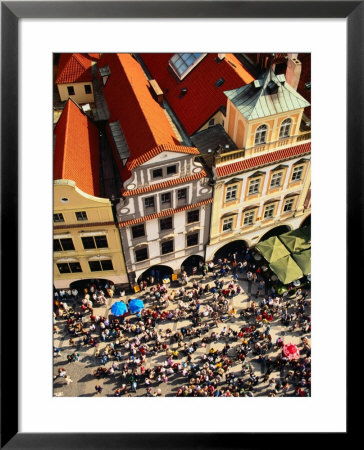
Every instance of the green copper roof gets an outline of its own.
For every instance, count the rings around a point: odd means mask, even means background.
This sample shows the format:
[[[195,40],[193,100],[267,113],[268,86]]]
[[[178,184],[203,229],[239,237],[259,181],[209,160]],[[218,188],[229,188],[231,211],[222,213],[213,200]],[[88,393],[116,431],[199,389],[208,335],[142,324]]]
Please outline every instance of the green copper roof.
[[[291,111],[306,107],[310,105],[304,98],[287,83],[284,75],[275,75],[271,67],[263,76],[262,78],[242,87],[223,92],[234,105],[247,120],[258,119],[284,112]]]

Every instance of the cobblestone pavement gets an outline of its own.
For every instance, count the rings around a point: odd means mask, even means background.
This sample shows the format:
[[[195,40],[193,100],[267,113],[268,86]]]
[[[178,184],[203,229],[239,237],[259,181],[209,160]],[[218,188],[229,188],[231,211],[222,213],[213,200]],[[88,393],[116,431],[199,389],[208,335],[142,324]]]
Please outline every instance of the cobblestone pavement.
[[[66,319],[56,319],[55,324],[59,331],[54,333],[54,345],[60,348],[61,354],[54,357],[54,396],[76,396],[80,397],[97,396],[114,396],[115,389],[120,388],[123,382],[118,368],[113,376],[98,379],[92,374],[98,367],[103,366],[99,357],[95,357],[95,348],[83,345],[81,336],[73,337],[77,347],[71,347],[68,340],[72,336],[68,333]],[[214,331],[221,331],[224,326],[239,331],[241,327],[247,326],[248,322],[239,315],[240,311],[249,307],[257,290],[258,285],[247,281],[239,274],[238,282],[242,288],[242,292],[229,301],[236,311],[236,316],[231,318],[225,323],[220,323],[205,335],[209,336]],[[292,327],[282,325],[280,318],[275,318],[271,325],[270,333],[274,344],[278,337],[282,337],[284,344],[293,343],[301,350],[303,346],[302,338],[306,337],[310,346],[311,337],[309,333],[303,334],[301,329],[291,331]],[[175,396],[179,387],[188,384],[188,378],[179,373],[169,376],[168,382],[159,384],[153,380],[151,385],[153,393],[157,389],[161,389],[162,396]],[[218,342],[212,342],[203,349],[200,345],[192,355],[192,363],[201,361],[202,354],[207,353],[212,346],[217,350],[221,350],[227,341],[231,347],[230,352],[234,353],[235,349],[243,339],[221,338]],[[191,320],[181,320],[175,321],[166,321],[157,325],[156,329],[161,331],[163,337],[168,328],[172,330],[172,335],[184,327],[191,327]],[[249,352],[244,363],[252,365],[255,373],[260,379],[264,372],[256,354]],[[148,368],[163,364],[167,359],[166,353],[162,351],[156,356],[147,357],[144,367]],[[108,318],[112,304],[120,299],[119,297],[108,298],[105,307],[94,307],[94,314]],[[254,396],[267,396],[269,391],[269,381],[260,381],[253,391]],[[146,387],[142,382],[136,392],[131,392],[129,384],[126,395],[133,396],[146,396]],[[241,376],[242,362],[237,362],[229,369],[229,373],[235,373],[236,377]],[[287,368],[282,371],[273,371],[269,376],[277,381],[282,379],[287,373]],[[56,377],[61,366],[65,369],[72,382],[67,384],[64,378]],[[66,356],[76,350],[80,354],[79,361],[69,363]],[[208,275],[204,280],[199,276],[195,277],[203,286],[207,283],[213,285],[213,277]],[[178,345],[169,338],[164,337],[162,341],[168,343],[169,348],[176,349]],[[282,351],[274,346],[268,353],[273,359]],[[212,293],[200,297],[202,307],[211,299]],[[200,338],[185,338],[182,342],[202,341],[203,333]],[[142,297],[140,293],[121,298],[125,302],[131,298]],[[98,350],[105,348],[108,342],[103,342],[98,339]],[[294,395],[294,384],[290,382],[290,388],[285,395]],[[94,387],[98,384],[103,387],[102,394],[97,394]],[[177,300],[169,302],[168,309],[174,309],[177,305]],[[123,353],[123,360],[116,363],[121,367],[129,355]],[[96,330],[92,333],[92,337],[99,337],[99,326],[96,324]],[[310,297],[304,314],[310,315]],[[186,355],[176,358],[176,362],[187,361]],[[226,283],[232,280],[232,275],[222,278]],[[88,330],[91,323],[89,318],[84,327]],[[114,360],[107,362],[104,367],[109,368]],[[144,301],[146,307],[152,307],[151,302]],[[186,288],[192,287],[193,277]],[[81,300],[78,300],[76,309],[81,305]],[[221,384],[227,385],[223,377]],[[202,325],[207,321],[203,318]],[[244,379],[250,378],[246,374]],[[296,300],[292,299],[293,306]],[[68,305],[73,305],[71,300]],[[260,329],[264,330],[265,326]]]

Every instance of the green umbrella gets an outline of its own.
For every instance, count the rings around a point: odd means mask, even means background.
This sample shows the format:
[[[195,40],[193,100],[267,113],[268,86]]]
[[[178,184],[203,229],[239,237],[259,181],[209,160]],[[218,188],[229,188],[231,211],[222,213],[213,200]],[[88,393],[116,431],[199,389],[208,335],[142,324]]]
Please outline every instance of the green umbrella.
[[[279,239],[277,236],[272,236],[266,240],[261,242],[256,245],[256,247],[263,256],[268,262],[273,262],[289,254],[289,252]]]
[[[311,273],[311,248],[306,250],[299,253],[294,253],[291,255],[295,261],[301,269],[305,276]]]
[[[311,247],[311,241],[309,228],[305,227],[299,229],[293,230],[283,234],[279,235],[279,238],[288,249],[292,252],[299,252],[307,249]]]
[[[300,278],[303,276],[303,272],[290,255],[287,255],[272,263],[270,265],[271,270],[276,274],[278,278],[283,284],[287,284]]]

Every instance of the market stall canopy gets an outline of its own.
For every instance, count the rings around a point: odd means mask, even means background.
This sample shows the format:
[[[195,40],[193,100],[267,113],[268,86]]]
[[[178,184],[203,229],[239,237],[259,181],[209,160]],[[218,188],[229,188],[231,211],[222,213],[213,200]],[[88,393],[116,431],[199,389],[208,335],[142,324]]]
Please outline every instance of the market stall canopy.
[[[277,260],[270,264],[271,270],[276,274],[278,278],[283,284],[287,284],[300,278],[303,277],[303,272],[290,255],[287,255]]]
[[[306,250],[299,253],[294,253],[291,255],[292,257],[295,261],[302,271],[304,275],[309,275],[311,272],[311,249]]]
[[[256,247],[266,260],[271,263],[285,256],[289,255],[289,251],[287,249],[282,243],[277,236],[272,236],[266,240],[261,242],[256,245]]]
[[[279,235],[279,238],[283,243],[289,250],[291,252],[299,252],[307,249],[311,247],[311,242],[310,231],[307,226],[303,228],[295,229],[283,234]]]
[[[114,303],[111,308],[111,313],[116,316],[120,316],[123,315],[128,312],[127,307],[125,303],[121,301],[117,301],[119,302]]]
[[[144,304],[142,300],[140,299],[131,299],[129,303],[129,309],[132,314],[137,313],[143,309],[144,308]]]

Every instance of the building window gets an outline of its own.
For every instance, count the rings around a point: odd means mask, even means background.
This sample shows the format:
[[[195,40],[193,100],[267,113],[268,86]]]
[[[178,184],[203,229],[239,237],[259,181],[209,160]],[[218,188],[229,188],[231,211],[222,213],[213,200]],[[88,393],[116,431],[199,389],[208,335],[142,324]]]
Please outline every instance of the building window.
[[[84,249],[105,248],[109,247],[108,246],[107,237],[103,235],[104,236],[99,236],[83,237],[81,238],[83,243]]]
[[[164,209],[170,207],[171,203],[171,193],[163,193],[165,194],[161,194],[161,205],[162,209]]]
[[[231,201],[236,200],[237,196],[237,186],[235,185],[236,186],[231,186],[227,187],[226,192],[225,202],[227,202]]]
[[[67,86],[68,95],[75,95],[74,87],[72,86]]]
[[[187,189],[185,188],[183,189],[179,189],[177,192],[177,196],[178,200],[186,200],[187,198]]]
[[[163,172],[161,168],[157,169],[155,169],[152,171],[152,175],[153,179],[160,178],[163,176]]]
[[[113,265],[111,260],[101,260],[97,261],[89,261],[89,265],[91,272],[102,271],[113,270]]]
[[[172,175],[177,173],[177,166],[175,165],[171,165],[173,166],[167,166],[167,175]]]
[[[135,250],[135,258],[137,262],[140,262],[148,259],[148,254],[147,247],[141,249]]]
[[[232,217],[223,220],[223,232],[227,232],[232,231],[233,227],[233,219]]]
[[[161,251],[162,255],[166,254],[171,253],[174,251],[174,243],[173,239],[171,240],[167,240],[169,241],[162,242],[161,247]]]
[[[302,179],[303,170],[304,166],[297,166],[299,167],[295,167],[292,174],[292,181],[298,181]]]
[[[187,247],[189,247],[193,246],[198,245],[198,232],[195,233],[187,235]]]
[[[284,205],[283,212],[287,212],[292,211],[295,199],[293,198],[291,198],[286,200]]]
[[[266,143],[267,132],[268,128],[267,125],[262,125],[258,127],[255,136],[255,145],[263,144]]]
[[[192,210],[194,211],[189,211],[187,215],[187,223],[199,222],[199,210]]]
[[[132,235],[134,239],[137,238],[144,236],[145,236],[145,229],[144,224],[140,224],[142,225],[137,225],[132,227]]]
[[[91,94],[92,92],[91,85],[84,85],[85,93],[86,94]]]
[[[154,209],[155,208],[155,204],[154,197],[148,197],[144,199],[145,208],[150,208]]]
[[[62,239],[54,239],[54,251],[68,251],[75,250],[73,243],[72,238],[64,238]]]
[[[64,222],[64,218],[62,213],[54,213],[53,216],[53,220],[55,223],[60,222]]]
[[[243,221],[244,226],[245,225],[252,225],[254,221],[255,211],[250,211],[246,213],[245,213]]]
[[[202,55],[202,53],[177,53],[171,58],[169,62],[172,67],[178,76],[181,78],[183,75],[187,70],[195,65]]]
[[[289,137],[292,121],[291,119],[285,119],[282,123],[281,125],[279,134],[279,138],[282,138]]]
[[[215,125],[215,119],[214,118],[212,119],[208,122],[208,126],[210,127]]]
[[[85,211],[81,211],[79,212],[75,212],[76,217],[78,221],[83,221],[87,220],[87,215]]]
[[[271,179],[270,188],[273,188],[281,186],[281,184],[283,172],[278,172],[273,174]]]
[[[259,193],[260,181],[259,177],[258,179],[254,179],[250,181],[248,193],[248,195],[250,195],[254,194]]]
[[[170,217],[166,218],[160,219],[160,229],[161,231],[165,230],[169,230],[172,229],[172,217]]]
[[[59,269],[60,274],[69,273],[73,273],[82,272],[82,270],[79,262],[73,262],[71,263],[57,263],[58,271]]]
[[[273,204],[266,206],[264,212],[264,219],[272,218],[274,213],[275,207],[275,205]]]

